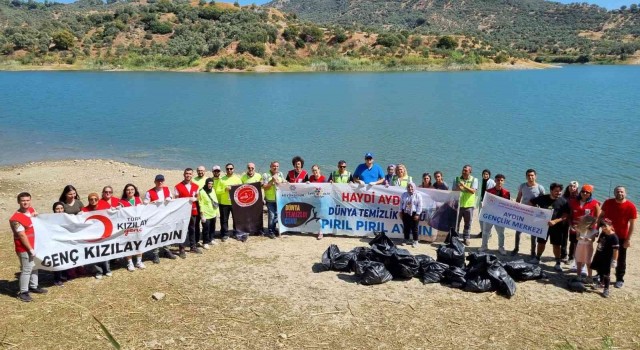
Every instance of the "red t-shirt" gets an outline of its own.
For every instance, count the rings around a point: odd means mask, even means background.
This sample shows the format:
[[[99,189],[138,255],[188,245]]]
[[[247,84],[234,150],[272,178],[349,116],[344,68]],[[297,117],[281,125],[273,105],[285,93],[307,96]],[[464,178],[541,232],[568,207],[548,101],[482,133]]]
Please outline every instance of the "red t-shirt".
[[[620,239],[627,239],[629,235],[628,230],[628,222],[632,219],[637,219],[638,215],[636,207],[631,201],[627,200],[622,203],[618,203],[615,199],[611,198],[606,200],[601,208],[604,212],[604,217],[609,219],[613,222],[613,226],[616,234]]]
[[[315,175],[311,175],[309,178],[309,182],[314,183],[324,183],[325,181],[325,176],[323,175],[316,179]]]

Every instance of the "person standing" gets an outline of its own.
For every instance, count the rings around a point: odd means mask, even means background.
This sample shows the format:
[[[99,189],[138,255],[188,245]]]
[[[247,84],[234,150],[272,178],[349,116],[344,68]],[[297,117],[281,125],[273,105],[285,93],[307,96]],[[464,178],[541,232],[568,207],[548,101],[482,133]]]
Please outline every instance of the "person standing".
[[[98,208],[101,209],[106,209],[117,208],[121,206],[121,203],[119,198],[113,196],[113,188],[110,186],[105,186],[102,191],[102,196],[100,200],[99,199]]]
[[[406,187],[406,191],[401,195],[400,206],[400,214],[403,226],[404,241],[402,245],[408,243],[415,248],[418,244],[418,225],[421,214],[423,210],[423,205],[422,196],[415,191],[416,186],[413,182],[409,182]]]
[[[102,279],[104,276],[111,277],[112,273],[109,260],[93,264],[95,271],[95,279]],[[100,199],[97,193],[90,193],[88,196],[88,205],[82,208],[82,212],[88,212],[106,209],[100,205],[99,202]],[[105,205],[107,205],[105,201]]]
[[[374,163],[374,158],[372,153],[369,152],[365,154],[365,162],[358,165],[353,175],[353,180],[363,185],[367,184],[376,185],[384,183],[385,179],[384,174],[382,168],[378,165]]]
[[[61,195],[59,201],[63,203],[64,207],[64,212],[71,215],[75,215],[81,212],[82,208],[84,205],[80,199],[75,187],[71,185],[65,186]]]
[[[624,284],[624,278],[626,270],[626,258],[627,250],[631,245],[631,238],[634,232],[635,222],[638,216],[637,210],[635,204],[626,198],[626,189],[622,186],[617,186],[614,190],[614,198],[607,199],[603,204],[601,217],[611,220],[616,236],[618,237],[620,246],[617,260],[615,288],[622,288]]]
[[[192,182],[193,174],[193,168],[186,168],[183,173],[183,181],[182,181],[175,185],[174,192],[175,198],[188,198],[192,206],[191,214],[188,226],[187,237],[186,235],[184,243],[179,244],[179,256],[186,259],[185,246],[188,244],[192,253],[202,254],[202,250],[197,247],[198,237],[196,234],[196,226],[199,226],[200,219],[198,211],[197,202],[198,185]]]
[[[206,174],[206,169],[204,165],[199,165],[196,170],[196,175],[198,176],[193,177],[192,182],[198,185],[198,188],[201,189],[204,187],[206,179],[207,179]]]
[[[247,169],[246,173],[242,175],[241,180],[243,184],[259,182],[263,181],[262,180],[262,175],[256,172],[256,168],[254,163],[248,163],[247,165]]]
[[[408,173],[407,169],[405,165],[401,163],[396,166],[396,176],[393,177],[392,184],[394,186],[399,186],[405,188],[407,187],[408,183],[413,182],[412,177],[408,175]]]
[[[128,182],[123,189],[120,202],[122,207],[129,207],[136,206],[142,204],[138,188],[134,185]],[[133,261],[133,256],[126,256],[127,264],[127,270],[131,272],[135,271],[135,268],[141,269],[145,269],[146,267],[142,260],[142,254],[136,254],[136,262],[134,266]]]
[[[387,173],[384,178],[384,183],[386,186],[390,186],[393,185],[393,179],[396,175],[396,168],[395,164],[389,164],[387,168]]]
[[[220,233],[222,242],[228,240],[228,225],[229,219],[232,214],[232,204],[230,196],[231,187],[235,185],[241,185],[242,181],[241,178],[234,174],[234,166],[231,162],[225,165],[226,175],[221,177],[219,181],[219,184],[216,188],[216,194],[218,194],[219,198],[220,221],[221,227]],[[233,226],[234,238],[236,234],[236,225],[234,221]]]
[[[337,170],[331,173],[328,182],[331,183],[348,183],[353,181],[353,179],[350,172],[346,170],[347,164],[345,160],[340,160],[337,165]]]
[[[442,190],[449,190],[449,188],[447,184],[444,180],[443,172],[439,171],[435,171],[434,174],[434,179],[435,181],[432,187],[435,189]]]
[[[611,269],[617,269],[619,258],[619,251],[621,247],[618,236],[616,235],[614,223],[610,219],[604,218],[600,224],[602,231],[598,240],[598,245],[591,264],[592,268],[595,269],[600,277],[602,284],[604,288],[602,293],[602,297],[609,298],[610,275]]]
[[[262,177],[263,179],[262,187],[265,194],[265,201],[268,213],[268,219],[267,236],[272,239],[276,237],[276,234],[280,234],[276,231],[276,227],[278,220],[277,206],[276,197],[277,185],[285,182],[284,176],[279,170],[279,162],[273,161],[271,163],[269,172],[264,173]]]
[[[292,164],[294,168],[288,172],[287,177],[287,182],[292,183],[303,183],[308,181],[308,175],[307,171],[303,169],[304,165],[304,160],[301,156],[296,156],[292,158]]]
[[[219,206],[213,185],[214,180],[208,177],[205,181],[204,187],[199,190],[198,195],[198,201],[200,209],[200,220],[202,224],[203,248],[205,249],[209,249],[211,244],[216,244],[214,240],[215,226],[216,219],[218,215],[218,208]]]
[[[147,191],[145,194],[144,204],[155,203],[167,202],[172,200],[170,191],[168,187],[164,186],[165,178],[162,174],[158,174],[154,179],[155,186]],[[170,259],[175,259],[177,258],[171,251],[167,246],[163,246],[162,250],[166,257]],[[155,248],[153,251],[153,260],[152,260],[154,264],[159,264],[160,260],[159,256],[160,248]]]
[[[537,238],[537,248],[536,255],[530,262],[534,264],[538,264],[545,249],[546,243],[549,239],[553,247],[553,253],[555,260],[554,270],[561,272],[562,270],[560,265],[561,259],[561,245],[565,235],[568,233],[567,224],[570,210],[566,200],[562,196],[563,185],[558,183],[552,183],[550,186],[550,193],[545,195],[541,195],[530,200],[530,204],[536,207],[553,210],[551,219],[548,223],[548,233],[546,238]]]
[[[463,235],[463,243],[468,246],[470,237],[470,231],[473,215],[473,211],[476,201],[476,192],[478,188],[478,182],[476,178],[471,175],[472,171],[472,167],[469,165],[465,165],[462,170],[461,176],[455,178],[453,190],[461,192],[459,198],[459,212],[457,220],[457,231],[459,231],[459,226],[461,221],[464,220]]]
[[[480,187],[480,198],[478,203],[479,211],[482,207],[482,200],[483,202],[485,192],[489,189],[493,188],[495,185],[495,181],[491,177],[491,173],[489,169],[484,169],[482,172],[482,183]],[[474,238],[482,238],[483,230],[483,224],[480,219],[480,225],[481,231]]]
[[[561,259],[568,257],[569,261],[568,262],[572,265],[571,270],[576,270],[579,274],[583,272],[582,267],[585,262],[583,258],[579,267],[575,260],[574,262],[575,253],[578,242],[577,225],[584,216],[591,216],[595,218],[600,217],[601,211],[600,203],[594,199],[592,194],[594,189],[593,185],[585,184],[579,192],[578,196],[569,197],[568,202],[570,210],[571,216],[568,238],[569,242],[569,250],[567,256],[566,246],[566,242],[563,240],[561,248]]]
[[[505,199],[510,200],[511,198],[510,192],[504,188],[505,176],[501,174],[497,174],[495,177],[495,185],[491,188],[485,191],[491,194]],[[494,225],[488,222],[484,222],[482,232],[482,244],[480,250],[478,251],[483,252],[488,249],[488,241],[491,236],[491,230]],[[507,255],[504,247],[504,232],[505,228],[497,225],[495,227],[498,237],[498,241],[499,253],[502,255]]]
[[[422,176],[422,181],[419,187],[422,188],[432,188],[431,176],[429,173],[425,172]]]
[[[575,237],[576,232],[572,229],[572,225],[569,225],[569,233],[567,236],[568,240],[562,242],[561,251],[561,257],[564,262],[570,265],[570,270],[575,271],[575,261],[572,261],[574,253],[569,254],[567,250],[569,248],[573,252],[575,251],[577,241],[576,237],[576,243],[571,243],[572,249],[569,243],[572,233]],[[571,198],[580,198],[579,189],[579,183],[576,181],[570,181],[563,193],[563,197],[566,199],[569,204],[571,204]]]
[[[324,183],[326,179],[325,180],[325,176],[321,174],[321,171],[318,165],[314,164],[311,169],[312,170],[312,174],[309,178],[309,183]]]
[[[527,169],[525,173],[527,182],[523,183],[518,187],[518,191],[516,201],[518,203],[529,205],[530,200],[546,193],[544,187],[536,182],[537,174],[534,169]],[[518,255],[521,236],[521,231],[515,231],[515,246],[511,256],[515,256]],[[533,259],[536,255],[536,243],[537,241],[535,236],[531,236],[531,246],[530,255]]]
[[[29,293],[44,294],[48,292],[46,289],[39,287],[38,280],[38,271],[35,265],[34,259],[35,255],[34,249],[35,245],[35,232],[31,218],[37,216],[37,212],[31,205],[31,195],[25,191],[17,195],[17,200],[19,207],[15,213],[10,217],[9,222],[11,229],[13,233],[15,250],[20,262],[19,291],[17,298],[24,302],[29,302],[33,300]]]

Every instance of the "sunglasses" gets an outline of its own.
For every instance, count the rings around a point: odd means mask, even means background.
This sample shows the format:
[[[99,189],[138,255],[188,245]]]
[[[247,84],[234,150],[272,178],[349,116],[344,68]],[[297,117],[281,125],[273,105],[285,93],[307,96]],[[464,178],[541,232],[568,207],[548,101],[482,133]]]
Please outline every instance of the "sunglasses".
[[[579,193],[584,194],[592,194],[590,192],[586,191],[582,191]]]
[[[346,165],[339,165],[341,166],[337,166],[340,168],[346,168]]]
[[[234,170],[234,168],[226,168],[226,170]]]
[[[111,191],[103,191],[103,193],[114,193]]]

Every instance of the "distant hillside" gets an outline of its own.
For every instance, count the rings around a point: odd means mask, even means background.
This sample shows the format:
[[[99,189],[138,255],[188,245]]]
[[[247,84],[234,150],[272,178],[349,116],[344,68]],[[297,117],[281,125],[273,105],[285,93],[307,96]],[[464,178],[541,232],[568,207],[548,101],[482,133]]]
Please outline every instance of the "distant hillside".
[[[490,42],[498,49],[521,51],[534,55],[576,55],[614,56],[624,59],[640,48],[640,12],[637,5],[631,5],[628,9],[611,11],[587,3],[566,5],[554,2],[539,0],[274,0],[265,6],[296,14],[301,19],[326,24],[336,24],[361,29],[407,30],[435,35],[460,34],[476,37],[486,42]]]

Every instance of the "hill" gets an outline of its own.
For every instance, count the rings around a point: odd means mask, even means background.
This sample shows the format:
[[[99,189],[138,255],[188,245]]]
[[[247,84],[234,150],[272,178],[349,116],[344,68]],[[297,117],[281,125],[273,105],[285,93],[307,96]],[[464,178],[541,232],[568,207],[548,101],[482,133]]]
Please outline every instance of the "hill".
[[[625,59],[640,48],[640,12],[636,4],[613,11],[584,3],[566,5],[554,2],[539,0],[467,0],[461,1],[437,0],[275,0],[265,6],[296,14],[299,18],[324,24],[336,24],[358,29],[399,31],[403,30],[434,35],[459,34],[474,37],[486,42],[491,42],[495,48],[508,51],[512,55],[516,52],[524,52],[534,57],[539,56],[572,57],[583,56],[582,61],[593,57],[601,59]]]

